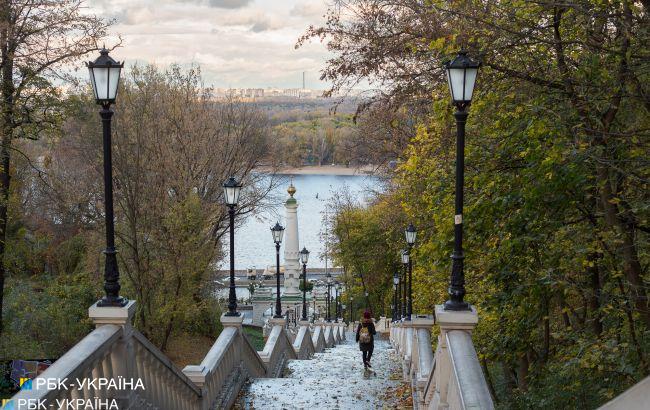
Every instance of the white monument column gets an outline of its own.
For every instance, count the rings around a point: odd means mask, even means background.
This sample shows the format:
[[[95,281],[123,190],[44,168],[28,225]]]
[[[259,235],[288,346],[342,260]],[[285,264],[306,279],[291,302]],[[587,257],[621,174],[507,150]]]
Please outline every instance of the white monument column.
[[[292,183],[288,189],[289,196],[285,204],[286,214],[285,241],[284,254],[285,259],[284,266],[284,297],[300,296],[299,284],[299,280],[301,273],[301,269],[299,261],[299,246],[298,227],[297,212],[298,204],[296,200],[293,196],[296,190]]]

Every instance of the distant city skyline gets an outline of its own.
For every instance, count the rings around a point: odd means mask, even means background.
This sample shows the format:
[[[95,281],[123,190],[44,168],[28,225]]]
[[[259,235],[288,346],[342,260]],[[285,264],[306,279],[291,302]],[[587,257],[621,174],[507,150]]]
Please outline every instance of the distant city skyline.
[[[107,47],[116,44],[120,35],[123,45],[113,53],[116,59],[125,61],[127,65],[153,63],[163,67],[173,63],[184,65],[198,64],[201,68],[205,83],[216,88],[258,88],[301,89],[305,72],[305,89],[324,90],[330,85],[319,80],[320,70],[329,56],[325,46],[318,42],[310,43],[299,49],[294,47],[298,39],[311,24],[318,25],[324,22],[323,16],[327,10],[327,1],[321,0],[87,0],[88,11],[116,22],[110,29]]]

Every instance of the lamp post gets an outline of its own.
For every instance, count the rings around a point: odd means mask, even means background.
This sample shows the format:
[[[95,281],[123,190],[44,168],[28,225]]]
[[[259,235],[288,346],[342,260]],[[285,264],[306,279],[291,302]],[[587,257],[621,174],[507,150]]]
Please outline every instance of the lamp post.
[[[393,306],[393,310],[392,314],[393,322],[397,320],[398,298],[397,294],[398,290],[399,278],[399,274],[395,271],[393,278],[394,295]]]
[[[457,110],[454,114],[457,126],[456,169],[455,199],[454,234],[454,251],[452,255],[452,270],[449,289],[450,299],[444,303],[444,310],[460,311],[469,310],[469,304],[463,300],[465,295],[464,264],[464,257],[462,244],[463,226],[463,201],[464,165],[465,126],[468,115],[467,109],[470,106],[480,63],[468,57],[466,52],[461,51],[453,60],[445,63],[444,67],[446,71],[452,102]]]
[[[408,247],[407,251],[408,259],[408,295],[407,320],[411,320],[412,312],[412,302],[413,298],[412,291],[412,260],[410,256],[412,248],[416,240],[417,232],[413,224],[410,222],[408,226],[405,230],[405,237]]]
[[[402,250],[401,254],[403,267],[403,285],[402,283],[403,290],[402,313],[402,317],[406,320],[411,320],[408,316],[408,306],[409,302],[408,297],[408,290],[409,286],[408,275],[408,266],[410,259],[409,254],[407,250]]]
[[[239,312],[237,312],[237,303],[235,287],[234,249],[234,231],[235,209],[237,205],[242,185],[237,182],[234,177],[230,177],[223,185],[224,193],[224,199],[229,211],[230,237],[229,239],[230,245],[230,275],[229,298],[228,311],[225,316],[239,316]]]
[[[352,295],[350,298],[350,317],[350,323],[353,323],[353,312],[354,308],[353,304],[354,298]]]
[[[331,321],[330,312],[330,308],[331,302],[330,304],[332,278],[330,273],[327,273],[326,278],[327,290],[326,311],[326,321],[329,322]]]
[[[394,274],[398,276],[397,297],[397,299],[396,320],[400,320],[402,317],[402,285],[403,287],[402,280],[402,274],[398,271]]]
[[[341,290],[341,287],[339,283],[336,283],[335,286],[335,322],[338,323],[338,320],[340,316],[340,311],[339,298]]]
[[[115,102],[119,83],[120,75],[123,64],[116,61],[109,56],[109,52],[105,48],[100,51],[100,55],[95,61],[86,63],[88,70],[96,102],[101,106],[100,114],[102,121],[103,135],[104,191],[106,238],[104,281],[105,296],[98,302],[96,306],[105,307],[124,306],[128,303],[127,299],[120,296],[119,270],[116,255],[114,227],[112,160],[111,120],[114,113],[110,106]]]
[[[303,249],[300,253],[300,258],[303,265],[303,303],[302,310],[303,308],[302,316],[302,320],[305,321],[307,320],[307,314],[306,291],[307,284],[306,275],[306,267],[308,260],[309,256],[309,252],[304,246]]]
[[[275,243],[276,251],[276,300],[275,313],[274,318],[282,318],[281,304],[280,289],[280,247],[282,240],[284,231],[284,227],[279,224],[279,222],[275,222],[277,223],[271,229],[272,236]]]

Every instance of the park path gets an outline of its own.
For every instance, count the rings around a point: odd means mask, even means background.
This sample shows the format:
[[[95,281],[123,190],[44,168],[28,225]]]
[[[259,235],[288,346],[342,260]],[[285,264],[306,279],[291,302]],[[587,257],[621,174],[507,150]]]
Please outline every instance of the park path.
[[[253,379],[242,390],[235,409],[311,409],[380,409],[405,408],[398,404],[395,392],[401,384],[401,369],[394,351],[387,340],[376,340],[372,361],[373,371],[364,371],[358,346],[354,341],[354,334],[348,332],[346,341],[321,353],[316,353],[312,360],[293,360],[289,362],[283,378],[267,378]]]

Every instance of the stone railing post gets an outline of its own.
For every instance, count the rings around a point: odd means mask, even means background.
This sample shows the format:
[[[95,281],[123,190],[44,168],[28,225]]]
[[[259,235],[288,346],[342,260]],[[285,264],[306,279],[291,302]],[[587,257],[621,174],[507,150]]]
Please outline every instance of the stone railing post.
[[[187,365],[182,371],[197,387],[203,390],[206,383],[206,379],[210,370],[200,365]],[[220,320],[224,328],[233,327],[237,329],[237,333],[241,338],[242,334],[243,320],[243,315],[237,316],[227,316],[223,313]],[[204,401],[203,406],[209,405],[209,399],[208,401]],[[240,354],[241,350],[237,353]]]
[[[414,388],[417,392],[418,408],[425,408],[425,391],[427,382],[430,375],[433,361],[433,353],[431,345],[430,336],[431,330],[435,323],[434,318],[427,316],[421,316],[413,316],[412,321],[414,343],[412,348],[415,353],[413,355],[413,360],[417,360],[416,366],[417,370],[413,376]]]
[[[446,408],[449,406],[448,401],[448,396],[451,367],[451,363],[450,356],[447,344],[447,333],[454,330],[459,330],[471,333],[478,323],[478,316],[475,308],[472,305],[470,311],[449,311],[445,310],[443,305],[436,305],[435,310],[435,321],[440,327],[440,333],[436,355],[435,381],[436,381],[434,396],[432,402],[434,409],[439,408]]]
[[[123,330],[122,335],[114,346],[111,359],[112,373],[112,377],[116,383],[120,376],[123,380],[137,382],[134,378],[136,374],[135,367],[136,363],[135,356],[135,350],[133,340],[133,333],[132,320],[136,310],[136,300],[130,300],[125,307],[99,307],[96,302],[89,309],[89,316],[97,328],[106,325],[114,325],[121,326]],[[130,408],[135,393],[133,389],[119,389],[115,391],[115,398],[119,408]],[[150,386],[144,386],[145,390]]]
[[[402,350],[401,355],[403,372],[403,376],[404,380],[410,381],[411,365],[412,356],[413,328],[411,320],[407,321],[405,320],[402,324],[403,331],[402,340]]]

